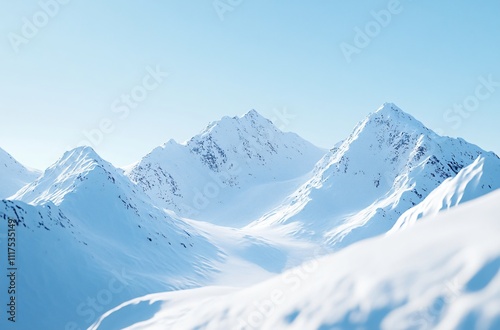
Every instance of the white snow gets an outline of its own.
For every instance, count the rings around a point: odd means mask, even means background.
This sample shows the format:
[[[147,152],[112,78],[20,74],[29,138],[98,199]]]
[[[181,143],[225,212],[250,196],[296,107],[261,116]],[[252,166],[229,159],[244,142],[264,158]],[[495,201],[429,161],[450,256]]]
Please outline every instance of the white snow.
[[[66,153],[36,180],[19,191],[12,200],[0,202],[0,216],[3,220],[14,219],[18,222],[17,237],[21,243],[18,249],[20,275],[18,286],[23,288],[18,298],[18,309],[31,311],[30,317],[19,318],[17,325],[23,329],[41,329],[86,328],[104,311],[121,302],[149,293],[214,284],[248,285],[269,277],[306,260],[307,251],[314,249],[314,244],[297,242],[281,237],[277,237],[271,232],[260,233],[228,228],[181,218],[173,212],[157,207],[147,195],[130,181],[124,174],[102,159],[90,147],[80,147]]]
[[[129,324],[123,329],[316,329],[499,329],[500,322],[500,247],[498,243],[500,202],[500,191],[423,221],[410,229],[390,236],[371,239],[347,248],[338,253],[311,261],[274,278],[244,289],[215,287],[151,295],[133,300],[110,311],[91,329],[114,329],[111,319],[133,304],[154,304],[139,318],[143,321]]]
[[[241,117],[224,117],[219,121],[211,123],[203,132],[183,144],[179,144],[172,140],[154,150],[139,162],[125,169],[127,175],[153,199],[155,204],[175,211],[180,215],[214,223],[236,227],[240,227],[258,218],[268,210],[278,206],[284,198],[306,181],[315,163],[327,152],[314,146],[293,133],[283,133],[268,120],[253,110]]]
[[[168,329],[231,329],[247,323],[249,328],[388,329],[436,328],[493,329],[499,325],[499,255],[497,215],[500,183],[500,158],[463,140],[439,136],[393,104],[387,103],[356,126],[351,135],[327,153],[292,133],[283,133],[253,110],[241,117],[226,117],[209,125],[203,132],[182,144],[171,140],[126,169],[118,169],[100,157],[91,147],[81,147],[67,152],[42,174],[31,172],[0,150],[0,181],[5,200],[0,201],[0,221],[15,220],[18,246],[18,309],[30,317],[19,316],[18,329],[85,329],[104,315],[98,329]],[[7,236],[0,231],[0,245],[4,247]],[[0,288],[6,287],[7,278],[0,276]],[[0,329],[8,328],[4,318],[0,318]]]
[[[289,226],[289,234],[301,238],[305,237],[324,242],[336,250],[364,239],[385,233],[392,228],[400,216],[408,209],[418,204],[446,179],[454,176],[463,168],[471,164],[480,156],[487,159],[494,166],[500,166],[500,159],[494,153],[488,153],[476,146],[459,139],[439,136],[393,104],[387,103],[358,124],[349,138],[337,146],[317,164],[314,176],[287,198],[286,202],[248,226],[252,227]]]
[[[394,226],[388,233],[389,234],[412,225],[421,218],[436,214],[443,210],[452,208],[460,204],[474,199],[500,188],[500,162],[490,158],[480,157],[470,165],[462,170],[454,177],[446,180],[419,204],[405,212],[398,220]]]
[[[9,197],[15,193],[21,188],[27,184],[35,180],[41,173],[36,170],[27,168],[14,159],[10,154],[0,148],[0,199],[4,199]]]

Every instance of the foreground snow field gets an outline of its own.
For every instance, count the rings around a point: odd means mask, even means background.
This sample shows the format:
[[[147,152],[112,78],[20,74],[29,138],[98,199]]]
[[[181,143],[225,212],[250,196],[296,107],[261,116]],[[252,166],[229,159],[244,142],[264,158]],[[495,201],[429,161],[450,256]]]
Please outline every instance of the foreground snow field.
[[[315,259],[274,278],[244,289],[214,287],[151,295],[128,302],[107,313],[92,329],[139,329],[323,329],[500,329],[500,246],[498,237],[500,232],[500,190],[479,199],[426,219],[405,231],[386,237],[376,238],[362,242],[329,256]],[[135,313],[135,319],[143,322],[126,323],[128,313]]]

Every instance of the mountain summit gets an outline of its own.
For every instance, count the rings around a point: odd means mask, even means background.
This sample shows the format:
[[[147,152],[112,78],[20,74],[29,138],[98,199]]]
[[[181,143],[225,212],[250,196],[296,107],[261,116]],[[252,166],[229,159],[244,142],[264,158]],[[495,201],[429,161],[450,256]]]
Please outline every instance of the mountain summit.
[[[184,216],[234,226],[241,226],[262,215],[262,211],[276,206],[288,194],[299,185],[295,181],[311,171],[315,163],[327,152],[314,146],[293,133],[284,133],[256,111],[252,110],[241,117],[225,117],[208,125],[202,132],[183,144],[170,141],[161,147],[155,149],[136,164],[126,170],[127,176],[141,188],[158,205],[175,211]],[[267,191],[273,194],[262,195]]]
[[[19,262],[19,267],[25,270],[18,283],[26,294],[26,299],[20,299],[19,310],[29,310],[32,317],[20,320],[19,326],[24,329],[59,329],[73,327],[67,325],[89,323],[103,308],[103,302],[96,308],[83,302],[92,294],[102,292],[102,288],[108,288],[111,279],[119,278],[121,282],[114,283],[113,297],[106,297],[115,304],[135,296],[168,289],[189,287],[208,279],[214,271],[212,263],[219,261],[218,250],[195,228],[170,212],[159,208],[119,170],[103,159],[91,147],[80,147],[67,152],[35,181],[22,189],[10,200],[0,202],[0,219],[10,219],[18,225],[18,235],[24,239],[17,252],[24,257]],[[47,317],[57,305],[57,316]],[[37,322],[36,326],[30,322]]]
[[[55,163],[45,170],[43,174],[34,182],[20,190],[13,198],[27,203],[38,204],[46,202],[50,202],[59,205],[67,199],[67,195],[77,195],[79,199],[80,190],[85,189],[93,190],[104,189],[106,181],[115,184],[116,180],[119,175],[113,165],[105,161],[90,147],[79,147],[69,151],[65,152],[63,156]],[[123,185],[129,185],[128,189],[135,190],[130,183],[123,182]]]
[[[455,176],[464,168],[470,165],[480,156],[484,157],[488,162],[499,163],[498,157],[462,140],[439,136],[410,115],[391,103],[387,103],[358,124],[348,138],[334,148],[317,164],[314,177],[288,197],[285,203],[250,226],[286,225],[290,227],[290,231],[293,235],[301,237],[313,237],[317,240],[322,240],[335,248],[341,248],[363,239],[386,233],[396,222],[403,212],[423,201],[425,197],[447,179]]]

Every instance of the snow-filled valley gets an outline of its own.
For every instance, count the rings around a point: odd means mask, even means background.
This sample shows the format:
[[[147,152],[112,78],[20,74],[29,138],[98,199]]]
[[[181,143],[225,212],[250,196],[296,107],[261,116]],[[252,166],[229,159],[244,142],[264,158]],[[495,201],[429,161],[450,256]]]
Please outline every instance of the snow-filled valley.
[[[87,146],[68,151],[44,172],[31,171],[0,149],[0,248],[7,249],[7,224],[15,223],[17,269],[17,320],[14,325],[1,318],[0,329],[359,329],[500,329],[500,224],[499,220],[500,157],[464,140],[438,135],[394,104],[386,103],[359,123],[346,139],[324,151],[293,133],[282,132],[254,109],[241,117],[225,117],[208,125],[202,132],[184,143],[169,141],[126,168],[116,168]],[[0,290],[8,287],[8,277],[0,278]],[[0,258],[0,264],[6,269],[6,261]]]
[[[500,247],[498,240],[500,225],[498,218],[500,193],[496,192],[423,221],[410,230],[387,237],[380,237],[364,241],[329,256],[313,258],[305,264],[253,286],[241,288],[213,287],[149,295],[129,301],[106,313],[92,329],[114,329],[115,322],[126,319],[126,313],[137,311],[145,321],[133,323],[120,323],[130,329],[340,329],[500,329]]]

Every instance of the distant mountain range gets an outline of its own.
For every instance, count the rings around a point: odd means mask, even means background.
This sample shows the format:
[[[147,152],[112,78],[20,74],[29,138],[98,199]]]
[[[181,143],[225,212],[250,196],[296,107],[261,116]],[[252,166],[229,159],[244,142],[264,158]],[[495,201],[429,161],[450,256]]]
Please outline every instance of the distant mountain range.
[[[5,228],[9,219],[17,223],[19,283],[19,308],[31,316],[20,318],[19,329],[85,329],[107,311],[131,299],[164,291],[173,291],[173,302],[184,297],[183,289],[204,287],[201,296],[224,295],[235,289],[208,289],[212,285],[249,287],[307,262],[355,244],[350,250],[401,248],[400,242],[405,235],[414,243],[433,228],[428,222],[419,234],[405,234],[422,219],[433,219],[444,211],[492,192],[500,187],[500,157],[463,140],[440,136],[393,104],[387,103],[359,123],[348,137],[329,150],[318,148],[295,134],[282,132],[254,110],[241,117],[225,117],[211,124],[197,136],[182,144],[172,140],[154,150],[130,167],[120,169],[105,161],[91,147],[80,147],[67,152],[54,164],[41,173],[26,168],[0,149],[0,217]],[[146,308],[148,316],[137,310],[106,319],[99,329],[116,329],[151,318],[160,308],[153,304],[154,310]],[[288,322],[269,325],[307,326],[300,313],[289,310]],[[334,255],[323,260],[326,273],[336,268],[335,263],[344,257]],[[214,307],[199,319],[224,318],[223,313]],[[206,324],[225,326],[240,313],[235,311],[226,322]],[[376,236],[385,243],[359,242]],[[199,308],[188,299],[187,309],[192,313]],[[439,220],[436,231],[452,225],[451,220],[445,225]],[[391,308],[384,305],[384,312],[397,307],[397,300],[391,302]],[[363,263],[357,252],[344,252]],[[424,247],[430,251],[438,244],[433,241]],[[471,226],[462,218],[464,232]],[[366,317],[384,317],[388,315],[370,314]],[[190,325],[204,327],[195,319]],[[1,243],[5,244],[6,235],[0,235]]]

